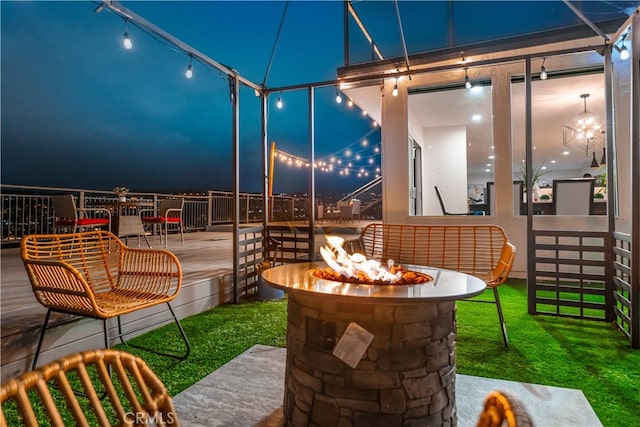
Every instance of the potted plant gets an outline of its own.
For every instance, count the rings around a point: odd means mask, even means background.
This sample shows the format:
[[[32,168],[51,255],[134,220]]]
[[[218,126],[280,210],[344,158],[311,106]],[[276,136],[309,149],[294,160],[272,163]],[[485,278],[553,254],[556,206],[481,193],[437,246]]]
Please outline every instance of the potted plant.
[[[118,196],[119,200],[119,201],[124,202],[126,201],[126,195],[129,191],[130,190],[126,187],[123,186],[119,187],[114,187],[112,191]]]
[[[533,167],[532,174],[532,180],[531,182],[533,190],[533,195],[534,201],[537,201],[537,191],[539,187],[539,178],[543,175],[544,161],[538,165]],[[526,177],[526,167],[523,161],[520,165],[521,178],[523,185],[523,193],[525,194],[527,193],[528,183]]]

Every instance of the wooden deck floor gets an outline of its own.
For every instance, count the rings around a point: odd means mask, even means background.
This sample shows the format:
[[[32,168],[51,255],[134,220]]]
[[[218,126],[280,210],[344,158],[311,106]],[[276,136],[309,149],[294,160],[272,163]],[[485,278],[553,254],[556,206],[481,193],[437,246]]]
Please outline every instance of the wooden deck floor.
[[[218,231],[186,233],[184,246],[180,245],[179,235],[170,235],[168,249],[177,255],[183,269],[183,287],[179,296],[172,304],[179,319],[205,310],[225,302],[232,302],[229,290],[233,277],[232,231],[229,226]],[[29,368],[46,310],[34,297],[20,255],[19,248],[6,248],[1,250],[0,291],[0,332],[1,336],[0,355],[1,381],[5,381]],[[54,333],[47,332],[39,365],[72,352],[103,346],[101,322],[95,320],[54,313],[49,323],[57,325]],[[367,222],[357,222],[348,224],[323,224],[323,229],[316,230],[316,235],[324,233],[328,234],[351,235],[358,232]],[[160,316],[165,308],[150,308],[145,311],[145,317]],[[161,247],[159,237],[151,238],[151,244],[156,248]],[[131,246],[137,246],[137,239],[131,237],[127,243]],[[324,244],[324,239],[317,239],[316,246]],[[132,318],[129,323],[139,323],[141,319]],[[147,247],[143,239],[140,247]]]

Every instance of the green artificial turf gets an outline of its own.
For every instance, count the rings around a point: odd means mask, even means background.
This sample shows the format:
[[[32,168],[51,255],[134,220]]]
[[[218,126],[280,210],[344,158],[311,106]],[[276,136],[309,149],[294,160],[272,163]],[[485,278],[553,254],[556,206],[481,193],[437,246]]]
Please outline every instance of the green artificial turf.
[[[527,315],[526,287],[523,281],[513,280],[499,288],[509,336],[509,348],[503,346],[495,306],[464,301],[458,303],[457,372],[462,374],[578,389],[582,390],[604,426],[640,426],[640,350],[632,350],[623,334],[605,322]],[[236,305],[224,305],[183,320],[183,325],[192,345],[192,352],[188,359],[181,361],[124,346],[118,348],[142,356],[174,395],[188,387],[255,344],[260,344],[284,347],[286,343],[286,300],[266,302],[253,302]],[[181,341],[174,324],[162,328],[132,340],[135,344],[159,348],[181,348]]]

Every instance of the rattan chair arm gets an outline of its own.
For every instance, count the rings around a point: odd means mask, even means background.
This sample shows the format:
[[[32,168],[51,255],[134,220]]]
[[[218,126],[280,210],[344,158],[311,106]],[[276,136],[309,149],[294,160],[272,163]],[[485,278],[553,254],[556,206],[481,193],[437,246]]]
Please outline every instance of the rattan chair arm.
[[[515,246],[509,242],[505,242],[496,266],[492,270],[490,279],[487,282],[487,286],[494,287],[501,285],[507,280],[514,263],[516,250]]]
[[[51,293],[57,293],[65,295],[71,295],[87,297],[91,300],[93,306],[96,307],[95,299],[91,287],[84,279],[79,271],[72,266],[62,261],[40,260],[23,260],[26,269],[31,281],[34,292],[39,291],[45,291]],[[42,286],[38,276],[33,271],[31,266],[36,266],[42,270],[51,270],[51,273],[44,274],[51,278],[55,278],[58,280],[49,280],[46,286]],[[75,279],[65,283],[59,281],[65,277]],[[42,301],[36,296],[43,305],[49,307],[49,304]],[[75,285],[75,289],[69,288]]]
[[[75,208],[76,212],[80,213],[91,212],[104,212],[111,221],[111,212],[109,209],[105,208]]]
[[[148,208],[144,209],[141,209],[137,212],[142,216],[142,214],[146,212],[150,212],[154,213],[156,212],[156,208]]]
[[[175,208],[170,208],[165,211],[165,215],[166,217],[170,216],[169,213],[176,212],[180,213],[180,217],[181,216],[183,209]]]

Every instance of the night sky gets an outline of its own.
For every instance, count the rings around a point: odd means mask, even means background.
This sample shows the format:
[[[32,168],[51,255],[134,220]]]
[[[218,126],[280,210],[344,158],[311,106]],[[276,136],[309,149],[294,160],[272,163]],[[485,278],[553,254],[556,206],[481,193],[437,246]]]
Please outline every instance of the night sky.
[[[123,185],[134,191],[186,191],[231,190],[232,175],[231,105],[226,75],[195,61],[193,79],[183,77],[190,57],[128,23],[127,29],[135,45],[129,52],[122,47],[124,20],[107,10],[95,14],[94,2],[1,2],[2,35],[2,183],[106,190]],[[263,81],[285,3],[281,2],[123,2],[125,6],[215,60],[239,71],[241,75],[258,84]],[[342,2],[291,2],[266,86],[271,87],[336,79],[336,69],[342,65]],[[316,157],[363,150],[361,138],[374,128],[370,119],[362,116],[357,108],[335,103],[335,88],[316,89]],[[308,159],[307,94],[305,90],[281,94],[286,106],[281,110],[275,109],[276,93],[269,98],[269,141],[276,141],[278,149]],[[255,192],[261,190],[260,104],[252,89],[240,86],[241,191]],[[307,170],[276,164],[274,192],[298,192],[307,190]],[[318,192],[353,190],[369,179],[317,173]],[[369,155],[380,140],[379,129],[367,137]]]
[[[133,41],[133,50],[125,50],[121,44],[126,22],[108,10],[93,12],[98,3],[87,1],[59,2],[1,1],[1,183],[103,190],[123,185],[134,191],[182,192],[232,189],[231,105],[226,75],[195,61],[193,79],[184,78],[189,56],[129,23],[127,30]],[[132,11],[219,62],[237,70],[244,77],[258,84],[263,82],[285,4],[281,1],[201,1],[193,2],[137,1],[121,3]],[[580,19],[560,1],[516,1],[404,2],[399,2],[407,48],[412,53],[577,24]],[[343,3],[338,1],[291,1],[266,85],[271,88],[336,79],[336,69],[343,66]],[[336,88],[329,87],[316,90],[316,158],[353,160],[352,172],[349,177],[317,172],[316,188],[319,193],[351,191],[373,178],[381,157],[373,151],[380,143],[380,130],[356,108],[335,102]],[[307,90],[270,95],[268,137],[280,150],[308,159]],[[261,191],[260,105],[251,88],[240,87],[241,192]],[[386,57],[402,57],[402,44],[393,1],[354,2],[356,9]],[[298,193],[308,188],[306,168],[288,167],[280,162],[275,169],[274,192]],[[585,14],[595,21],[618,16],[639,2],[592,2],[579,2]],[[370,48],[355,27],[350,28],[351,62],[370,60]],[[363,167],[370,176],[357,179],[354,172]],[[278,95],[286,102],[283,110],[274,108]],[[450,17],[454,22],[453,32],[447,29]],[[354,157],[345,158],[347,149]]]

